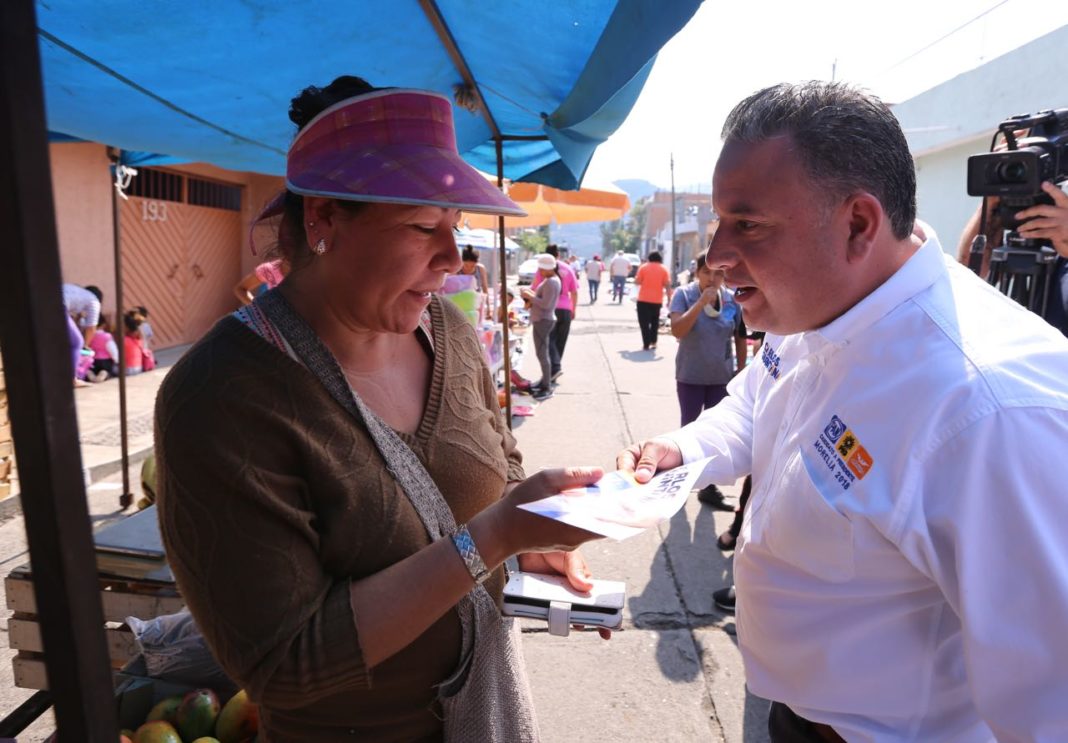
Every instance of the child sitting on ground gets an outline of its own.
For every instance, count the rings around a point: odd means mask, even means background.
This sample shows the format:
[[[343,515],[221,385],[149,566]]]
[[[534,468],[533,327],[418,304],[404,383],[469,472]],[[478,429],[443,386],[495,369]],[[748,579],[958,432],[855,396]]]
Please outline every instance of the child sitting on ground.
[[[101,382],[111,377],[118,377],[119,350],[106,317],[102,314],[96,330],[90,341],[89,346],[94,355],[92,365],[87,375],[89,380],[95,382]]]
[[[135,375],[155,368],[154,355],[144,346],[141,330],[143,319],[138,312],[132,311],[124,315],[125,336],[124,345],[126,372],[127,376]]]

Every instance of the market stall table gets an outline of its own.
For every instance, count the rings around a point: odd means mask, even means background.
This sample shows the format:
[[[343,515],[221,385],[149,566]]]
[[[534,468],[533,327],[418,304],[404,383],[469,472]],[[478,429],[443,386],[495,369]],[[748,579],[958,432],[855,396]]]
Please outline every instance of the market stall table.
[[[138,651],[132,632],[125,624],[126,616],[148,619],[180,611],[185,606],[164,557],[154,505],[95,533],[99,588],[103,609],[108,651],[113,669],[118,671],[137,655]],[[29,689],[48,689],[45,661],[45,652],[38,620],[31,565],[22,565],[11,571],[4,581],[7,606],[14,613],[8,623],[10,648],[18,651],[12,661],[16,686]]]

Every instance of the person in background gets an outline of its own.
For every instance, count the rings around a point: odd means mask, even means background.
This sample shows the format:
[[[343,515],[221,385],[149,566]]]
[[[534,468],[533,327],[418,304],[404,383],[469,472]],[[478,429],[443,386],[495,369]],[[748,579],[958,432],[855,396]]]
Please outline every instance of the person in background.
[[[255,269],[239,281],[233,290],[241,305],[248,305],[258,296],[281,283],[285,274],[285,265],[283,259],[276,259],[258,264]]]
[[[746,330],[739,307],[734,301],[732,293],[724,285],[724,271],[707,267],[704,252],[697,257],[694,281],[674,292],[669,308],[672,335],[679,340],[675,363],[677,396],[679,400],[681,427],[697,419],[701,412],[718,404],[727,395],[727,384],[745,365],[747,358]],[[719,510],[733,510],[715,484],[709,484],[698,492],[698,500]]]
[[[626,281],[630,274],[631,270],[631,263],[624,255],[623,250],[618,250],[609,265],[609,271],[612,285],[613,299],[617,304],[621,304],[625,295]]]
[[[145,351],[140,329],[142,322],[140,314],[134,311],[125,313],[123,317],[124,327],[124,360],[127,376],[137,375],[145,371]]]
[[[461,258],[462,264],[460,268],[456,273],[459,275],[474,275],[476,278],[476,290],[488,298],[489,292],[488,278],[486,269],[479,262],[480,256],[478,251],[470,245],[466,245],[462,252]]]
[[[1068,337],[1068,196],[1063,189],[1068,189],[1068,181],[1063,182],[1060,187],[1049,181],[1042,183],[1042,189],[1052,200],[1053,204],[1040,204],[1018,212],[1014,216],[1016,220],[1023,220],[1016,230],[1022,238],[1048,240],[1057,254],[1056,260],[1049,265],[1050,277],[1044,319]],[[1004,228],[1001,212],[997,209],[998,197],[990,197],[987,213],[986,245],[978,275],[987,278],[990,258],[993,248],[1001,246],[1004,238]],[[964,265],[969,265],[972,241],[978,233],[981,220],[981,207],[973,216],[961,235],[958,246],[958,260]]]
[[[555,323],[551,330],[549,350],[551,361],[551,381],[555,382],[562,374],[562,360],[568,339],[571,323],[578,305],[578,283],[574,272],[567,262],[560,260],[558,246],[551,243],[545,251],[556,260],[556,274],[561,282],[561,288],[555,311]],[[533,280],[531,288],[535,290],[544,277],[540,270]]]
[[[282,283],[221,320],[178,361],[163,381],[156,404],[157,505],[163,543],[182,596],[220,666],[259,704],[261,740],[306,742],[460,740],[487,743],[534,743],[538,733],[514,622],[500,615],[505,559],[516,554],[521,570],[562,575],[578,591],[590,590],[589,571],[575,547],[596,535],[523,511],[519,505],[598,479],[601,469],[545,470],[527,478],[474,329],[462,311],[437,292],[461,264],[453,230],[463,211],[520,216],[523,211],[462,159],[457,151],[451,99],[435,92],[374,86],[347,75],[323,87],[309,87],[291,101],[289,116],[298,129],[286,157],[286,186],[255,221],[278,217],[278,247],[289,269]]]
[[[559,263],[551,253],[544,253],[537,257],[538,275],[530,288],[525,287],[521,290],[524,297],[531,302],[530,319],[533,330],[533,338],[535,354],[541,369],[541,377],[537,385],[531,388],[531,394],[537,399],[544,399],[551,394],[552,371],[551,358],[551,333],[557,321],[555,311],[557,307],[562,284],[559,272]]]
[[[154,332],[149,321],[149,310],[144,306],[139,306],[135,308],[137,313],[141,316],[142,320],[140,330],[141,330],[143,345],[146,350],[151,350],[153,344]]]
[[[62,295],[67,317],[68,337],[72,363],[73,387],[84,387],[87,383],[77,377],[83,349],[87,349],[99,323],[103,293],[98,287],[91,285],[85,287],[64,283],[62,287]]]
[[[1063,474],[1057,465],[1068,446],[1068,339],[1042,319],[1000,294],[944,253],[934,230],[917,228],[915,167],[904,132],[887,104],[846,83],[811,82],[770,86],[739,103],[727,117],[711,192],[720,223],[708,249],[708,265],[724,269],[749,327],[767,331],[758,359],[730,382],[726,398],[687,427],[631,445],[617,459],[617,466],[645,483],[655,471],[708,458],[698,483],[729,482],[751,472],[754,485],[736,547],[737,627],[748,689],[772,702],[768,723],[771,741],[1062,741],[1068,728],[1068,642],[1068,541],[1062,537],[1068,513]],[[1013,556],[992,547],[1008,540]]]
[[[591,304],[596,303],[602,274],[605,269],[605,265],[601,260],[599,255],[595,254],[587,263],[585,267],[589,290],[590,300]]]
[[[670,275],[662,263],[662,255],[657,251],[651,251],[647,261],[638,270],[633,283],[639,287],[637,298],[637,314],[644,350],[656,349],[662,300],[665,296],[670,306],[672,295]]]
[[[101,382],[111,377],[119,377],[119,352],[117,344],[112,334],[110,325],[106,317],[102,314],[96,331],[90,341],[89,347],[94,353],[94,358],[92,366],[88,375],[88,379],[93,382]]]

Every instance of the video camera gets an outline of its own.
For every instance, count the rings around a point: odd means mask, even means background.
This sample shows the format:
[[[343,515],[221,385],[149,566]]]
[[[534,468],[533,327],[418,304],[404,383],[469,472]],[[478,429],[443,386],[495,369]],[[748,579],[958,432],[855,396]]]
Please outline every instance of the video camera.
[[[1068,108],[1010,117],[999,124],[990,152],[969,157],[967,165],[967,189],[970,196],[996,196],[1000,198],[999,210],[1007,229],[1013,229],[1020,224],[1013,219],[1016,212],[1041,203],[1052,204],[1052,199],[1040,189],[1043,181],[1056,183],[1068,178]],[[1003,136],[1007,146],[1006,151],[993,152],[999,136]],[[1027,137],[1017,139],[1017,131],[1029,130]]]
[[[991,152],[968,157],[967,165],[967,190],[969,195],[984,197],[979,233],[972,245],[969,267],[978,274],[986,247],[987,197],[997,197],[996,219],[1004,229],[1003,244],[992,251],[988,280],[1000,290],[1041,315],[1045,314],[1052,265],[1057,257],[1048,240],[1021,237],[1017,230],[1020,224],[1015,216],[1017,212],[1041,204],[1053,205],[1053,199],[1041,189],[1044,181],[1055,183],[1068,179],[1068,107],[1009,117],[1000,123],[991,143]],[[995,151],[1000,136],[1007,147],[1002,151]]]

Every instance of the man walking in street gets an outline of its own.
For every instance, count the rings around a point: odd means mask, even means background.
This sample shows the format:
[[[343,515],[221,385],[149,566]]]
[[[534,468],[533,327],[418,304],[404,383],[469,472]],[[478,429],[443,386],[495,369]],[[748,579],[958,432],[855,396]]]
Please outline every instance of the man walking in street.
[[[626,281],[631,271],[631,264],[624,255],[622,250],[618,250],[609,265],[609,271],[612,284],[613,298],[617,303],[621,303],[624,297]]]
[[[646,482],[655,470],[711,457],[699,483],[729,482],[752,471],[754,487],[736,547],[737,623],[748,688],[773,702],[769,722],[772,741],[1068,741],[1068,646],[1063,637],[1068,621],[1068,501],[1059,464],[1068,448],[1068,338],[945,256],[932,230],[915,230],[915,170],[901,126],[883,102],[846,85],[814,82],[765,88],[739,104],[727,119],[712,195],[721,222],[708,250],[707,264],[724,270],[749,328],[768,331],[759,357],[728,385],[728,396],[686,428],[626,448],[616,463]]]

